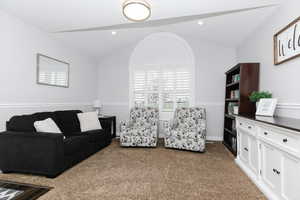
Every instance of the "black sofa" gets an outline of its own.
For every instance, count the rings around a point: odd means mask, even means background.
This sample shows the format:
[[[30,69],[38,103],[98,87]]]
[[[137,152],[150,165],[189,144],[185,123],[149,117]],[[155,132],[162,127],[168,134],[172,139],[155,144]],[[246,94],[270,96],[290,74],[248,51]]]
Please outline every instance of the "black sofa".
[[[7,123],[7,131],[0,134],[0,170],[4,173],[9,173],[13,172],[34,174],[39,175],[43,175],[50,178],[54,178],[67,169],[71,167],[107,146],[111,143],[111,139],[110,124],[101,123],[103,129],[86,132],[80,132],[80,124],[77,115],[82,111],[76,110],[71,111],[61,111],[36,113],[31,115],[13,116]],[[42,133],[37,133],[33,125],[35,121],[43,120],[48,118],[52,118],[64,134]],[[67,138],[63,139],[63,134]]]

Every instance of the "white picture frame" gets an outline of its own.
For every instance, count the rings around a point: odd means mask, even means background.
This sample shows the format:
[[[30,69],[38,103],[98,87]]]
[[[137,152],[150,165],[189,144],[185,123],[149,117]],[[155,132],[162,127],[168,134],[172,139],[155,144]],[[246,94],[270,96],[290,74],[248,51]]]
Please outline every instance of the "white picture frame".
[[[259,103],[257,108],[256,115],[263,116],[270,116],[270,117],[274,116],[275,111],[277,104],[277,99],[272,98],[268,98],[266,99],[260,99]]]

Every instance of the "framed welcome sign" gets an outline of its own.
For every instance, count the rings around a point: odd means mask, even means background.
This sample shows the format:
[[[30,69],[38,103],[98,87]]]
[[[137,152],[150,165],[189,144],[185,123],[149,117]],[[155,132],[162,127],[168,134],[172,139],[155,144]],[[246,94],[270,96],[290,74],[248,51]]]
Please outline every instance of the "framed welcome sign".
[[[283,63],[300,56],[300,17],[299,17],[291,23],[274,35],[274,64],[277,65]]]

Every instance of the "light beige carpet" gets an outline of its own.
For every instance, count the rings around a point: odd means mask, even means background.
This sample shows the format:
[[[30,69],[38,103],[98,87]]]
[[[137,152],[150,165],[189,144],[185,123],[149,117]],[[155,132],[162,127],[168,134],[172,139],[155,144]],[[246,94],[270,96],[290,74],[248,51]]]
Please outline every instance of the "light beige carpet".
[[[221,143],[207,144],[207,152],[203,154],[190,152],[167,149],[161,147],[153,149],[143,148],[123,148],[119,147],[118,142],[114,141],[110,146],[101,151],[67,171],[55,179],[48,179],[44,177],[18,174],[0,174],[0,179],[5,179],[15,181],[55,187],[39,200],[126,200],[158,200],[162,199],[175,200],[240,200],[261,200],[266,198],[263,195],[241,170],[237,167],[232,156],[225,149]]]

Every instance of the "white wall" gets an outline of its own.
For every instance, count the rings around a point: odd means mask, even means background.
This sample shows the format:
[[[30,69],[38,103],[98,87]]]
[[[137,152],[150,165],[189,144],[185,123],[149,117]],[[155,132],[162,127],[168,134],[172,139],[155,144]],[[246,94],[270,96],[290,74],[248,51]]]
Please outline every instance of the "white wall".
[[[296,118],[300,118],[300,76],[300,57],[293,60],[277,66],[273,65],[273,35],[283,28],[299,16],[300,0],[286,0],[273,16],[272,16],[252,35],[246,40],[246,42],[239,47],[237,53],[239,62],[261,62],[260,77],[260,90],[268,90],[272,92],[274,97],[278,98],[279,102],[277,113],[278,115]]]
[[[3,130],[5,122],[11,116],[15,114],[32,113],[30,112],[60,109],[68,109],[72,108],[83,109],[90,109],[92,101],[97,98],[97,66],[94,60],[77,52],[70,48],[65,48],[60,44],[49,34],[41,31],[29,25],[25,24],[19,20],[0,11],[0,53],[1,57],[0,62],[0,130]],[[36,53],[41,53],[70,63],[70,88],[51,87],[36,84]]]
[[[188,38],[183,38],[190,46],[194,53],[196,69],[195,75],[196,77],[196,105],[200,105],[206,107],[208,120],[208,139],[222,140],[223,131],[224,105],[224,93],[225,77],[224,72],[229,68],[236,64],[236,54],[235,49],[224,47],[195,38],[190,37]],[[104,103],[103,112],[117,115],[119,121],[128,119],[129,101],[129,64],[131,55],[134,49],[137,45],[139,41],[137,42],[120,50],[100,61],[99,66],[98,79],[98,87],[99,99]],[[154,43],[159,46],[165,44],[163,40],[157,41]],[[172,49],[168,49],[168,51],[172,51]]]

